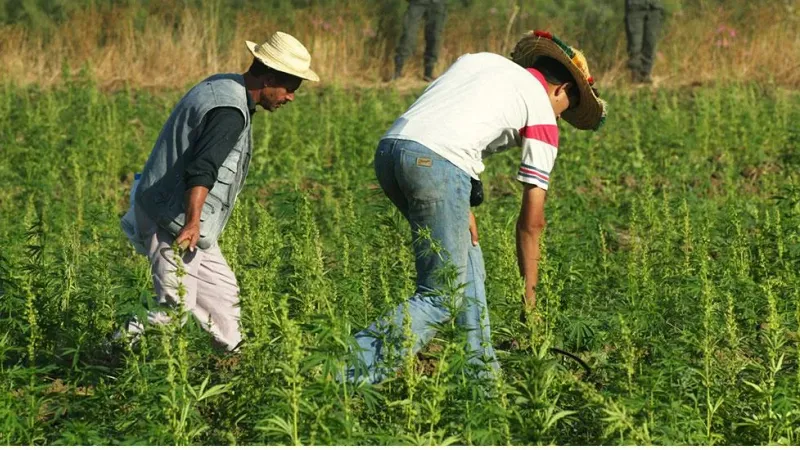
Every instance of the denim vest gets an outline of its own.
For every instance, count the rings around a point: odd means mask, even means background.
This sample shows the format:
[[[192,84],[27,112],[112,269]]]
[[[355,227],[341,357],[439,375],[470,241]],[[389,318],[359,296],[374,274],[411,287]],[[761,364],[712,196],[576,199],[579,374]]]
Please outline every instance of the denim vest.
[[[241,111],[245,120],[245,126],[232,150],[219,169],[216,181],[203,206],[200,221],[200,238],[197,245],[202,249],[207,249],[216,243],[228,220],[237,197],[243,186],[247,173],[252,150],[252,140],[251,123],[243,77],[238,74],[218,74],[208,78],[191,89],[177,104],[163,128],[145,165],[135,196],[135,203],[158,225],[176,236],[185,224],[186,199],[184,173],[185,153],[190,150],[202,131],[203,119],[210,110],[217,107],[235,107]]]

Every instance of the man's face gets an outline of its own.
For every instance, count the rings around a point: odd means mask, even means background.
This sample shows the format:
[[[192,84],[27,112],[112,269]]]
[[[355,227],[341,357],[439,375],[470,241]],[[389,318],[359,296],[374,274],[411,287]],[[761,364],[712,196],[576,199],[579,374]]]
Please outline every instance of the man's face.
[[[294,93],[300,86],[303,80],[297,77],[287,76],[276,77],[274,76],[266,76],[265,85],[261,90],[259,104],[267,111],[273,112],[285,104],[294,100]]]

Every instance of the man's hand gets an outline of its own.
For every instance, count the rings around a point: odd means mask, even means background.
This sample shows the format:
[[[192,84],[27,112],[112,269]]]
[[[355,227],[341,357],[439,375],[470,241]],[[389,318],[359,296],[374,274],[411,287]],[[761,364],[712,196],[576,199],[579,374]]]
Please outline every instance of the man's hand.
[[[180,248],[184,250],[188,248],[191,252],[196,250],[196,245],[200,237],[200,227],[199,223],[190,223],[185,225],[180,231],[176,239]]]
[[[208,187],[200,186],[194,186],[185,191],[186,199],[185,224],[176,238],[179,246],[185,250],[195,251],[197,242],[200,238],[200,220],[203,206],[209,191]]]
[[[472,212],[470,210],[469,215],[469,229],[471,237],[472,245],[477,247],[479,238],[478,237],[478,233],[476,220]]]

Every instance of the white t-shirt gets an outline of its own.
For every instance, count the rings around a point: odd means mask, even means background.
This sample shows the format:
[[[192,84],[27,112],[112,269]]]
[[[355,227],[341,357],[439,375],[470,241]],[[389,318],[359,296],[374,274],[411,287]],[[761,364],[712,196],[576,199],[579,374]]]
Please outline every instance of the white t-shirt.
[[[517,176],[518,181],[547,189],[550,175],[557,155],[558,131],[556,120],[546,89],[544,77],[535,69],[525,69],[501,55],[490,53],[464,54],[451,67],[429,86],[411,107],[397,119],[383,137],[410,140],[420,143],[450,161],[476,179],[484,169],[483,158],[514,146],[522,147],[521,163]]]

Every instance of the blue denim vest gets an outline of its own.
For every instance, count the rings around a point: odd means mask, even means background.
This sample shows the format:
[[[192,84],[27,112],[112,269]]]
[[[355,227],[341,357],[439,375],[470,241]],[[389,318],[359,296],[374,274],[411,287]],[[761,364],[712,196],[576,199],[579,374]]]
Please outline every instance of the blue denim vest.
[[[198,246],[202,249],[210,248],[217,241],[229,218],[236,199],[244,184],[252,151],[252,138],[251,123],[243,77],[238,74],[218,74],[208,78],[191,89],[177,104],[163,128],[145,165],[135,196],[135,202],[154,222],[176,236],[185,224],[186,203],[184,173],[185,153],[191,149],[194,142],[202,131],[203,118],[212,109],[218,107],[235,107],[241,111],[245,119],[245,126],[234,147],[219,169],[216,181],[209,193],[202,210]]]

